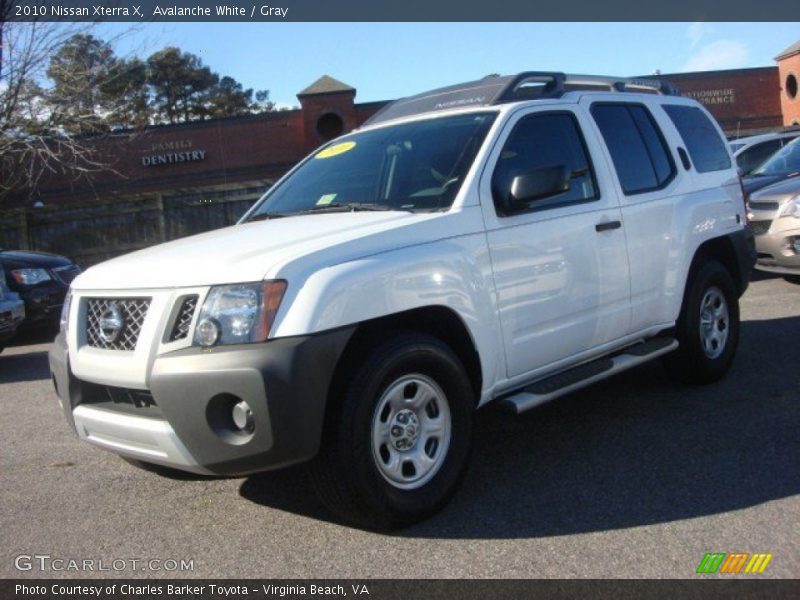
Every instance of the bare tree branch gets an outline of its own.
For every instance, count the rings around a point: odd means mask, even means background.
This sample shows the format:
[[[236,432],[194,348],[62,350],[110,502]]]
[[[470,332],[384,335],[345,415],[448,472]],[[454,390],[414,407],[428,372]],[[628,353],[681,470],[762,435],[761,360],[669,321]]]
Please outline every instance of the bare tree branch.
[[[49,175],[56,175],[67,183],[83,182],[91,184],[91,175],[103,171],[114,171],[113,164],[98,152],[98,135],[109,134],[109,129],[98,116],[99,109],[104,112],[125,111],[123,96],[118,94],[117,105],[112,103],[112,96],[108,96],[104,107],[78,102],[78,98],[96,98],[100,84],[110,84],[112,79],[121,75],[114,71],[103,80],[80,73],[70,74],[71,87],[66,95],[56,98],[48,81],[48,70],[54,57],[75,35],[90,35],[95,24],[76,24],[3,22],[2,68],[0,75],[0,203],[13,192],[35,195],[39,184]]]

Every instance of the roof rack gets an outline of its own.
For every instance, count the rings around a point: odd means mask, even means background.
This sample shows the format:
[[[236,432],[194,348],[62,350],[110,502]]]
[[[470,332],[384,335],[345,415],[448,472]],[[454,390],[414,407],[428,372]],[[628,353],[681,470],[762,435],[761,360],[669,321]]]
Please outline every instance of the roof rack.
[[[587,75],[577,75],[558,72],[531,71],[514,75],[502,76],[492,75],[478,80],[436,89],[400,99],[385,106],[369,119],[364,125],[370,125],[408,116],[466,106],[489,106],[530,99],[557,98],[568,92],[582,90],[586,91],[597,90],[616,92],[644,92],[678,96],[678,90],[666,82],[656,79],[627,78]]]

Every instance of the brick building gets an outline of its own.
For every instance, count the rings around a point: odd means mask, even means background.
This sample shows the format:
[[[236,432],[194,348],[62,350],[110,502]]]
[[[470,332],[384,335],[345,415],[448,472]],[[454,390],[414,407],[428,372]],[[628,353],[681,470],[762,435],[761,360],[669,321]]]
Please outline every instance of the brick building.
[[[235,202],[238,208],[249,204],[307,153],[325,141],[359,126],[387,102],[355,103],[356,89],[326,75],[298,93],[299,109],[223,119],[153,127],[143,133],[125,133],[99,139],[97,144],[114,171],[95,175],[91,185],[70,183],[58,178],[44,180],[35,192],[25,191],[6,202],[6,206],[73,206],[100,201],[113,201],[157,196],[162,205],[207,205]],[[800,99],[797,94],[800,74],[800,41],[776,56],[777,66],[731,70],[655,75],[677,87],[682,93],[703,103],[718,120],[730,137],[749,135],[800,123]],[[237,217],[232,212],[226,219]]]
[[[800,76],[800,40],[775,57],[777,66],[744,69],[667,74],[660,74],[655,76],[669,82],[679,89],[682,94],[698,100],[714,115],[728,136],[737,137],[767,132],[779,128],[800,124],[800,99],[798,95],[798,80]]]
[[[97,149],[110,170],[93,175],[91,187],[84,182],[75,183],[54,177],[44,180],[32,196],[27,191],[9,201],[11,206],[82,204],[98,200],[127,199],[159,194],[166,203],[186,201],[210,204],[220,200],[254,200],[307,153],[326,141],[360,125],[387,102],[354,103],[356,89],[324,75],[297,95],[301,108],[252,115],[153,127],[141,133],[121,133],[97,139]]]
[[[763,67],[756,68],[659,75],[659,78],[667,81],[679,89],[681,93],[702,103],[714,116],[727,135],[738,137],[760,133],[781,127],[783,123],[780,94],[780,81],[778,67]]]
[[[775,59],[778,64],[779,78],[781,86],[780,102],[784,125],[800,125],[800,96],[798,96],[798,85],[800,78],[800,40],[779,54]]]

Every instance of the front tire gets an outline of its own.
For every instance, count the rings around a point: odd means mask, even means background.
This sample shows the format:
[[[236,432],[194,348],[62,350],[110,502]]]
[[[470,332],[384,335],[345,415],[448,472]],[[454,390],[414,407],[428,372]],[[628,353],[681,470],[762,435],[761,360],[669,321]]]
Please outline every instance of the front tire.
[[[666,356],[663,361],[669,373],[678,380],[694,384],[708,384],[719,380],[727,373],[733,361],[738,344],[740,326],[738,296],[735,286],[730,274],[722,264],[715,260],[706,260],[691,270],[683,305],[676,327],[676,336],[680,345],[676,351]]]
[[[475,395],[463,366],[455,354],[441,340],[425,334],[401,333],[371,352],[352,374],[343,373],[350,381],[339,398],[331,398],[320,453],[309,465],[311,481],[321,500],[335,513],[348,522],[371,529],[392,529],[422,520],[442,508],[454,494],[465,472],[471,443],[472,415],[475,405]]]

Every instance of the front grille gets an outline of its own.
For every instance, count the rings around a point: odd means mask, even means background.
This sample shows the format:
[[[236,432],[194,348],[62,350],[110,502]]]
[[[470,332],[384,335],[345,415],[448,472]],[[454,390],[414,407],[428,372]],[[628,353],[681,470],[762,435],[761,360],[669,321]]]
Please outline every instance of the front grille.
[[[60,281],[66,285],[68,285],[82,272],[78,266],[73,264],[65,266],[53,268],[52,271],[53,275]]]
[[[149,389],[135,389],[103,385],[77,379],[74,380],[80,404],[112,411],[151,417],[157,417],[162,416],[161,410]]]
[[[779,202],[761,201],[751,201],[747,204],[750,210],[768,211],[777,211],[779,207]]]
[[[190,327],[197,303],[198,299],[197,295],[184,297],[174,323],[169,339],[169,341],[174,341],[183,339],[188,336]]]
[[[129,404],[137,408],[145,408],[156,405],[155,400],[149,390],[145,390],[115,387],[109,386],[102,386],[102,391],[104,391],[107,400],[115,404]]]
[[[768,232],[771,225],[772,220],[765,220],[763,221],[751,221],[750,224],[751,229],[754,235],[762,235]]]
[[[134,351],[150,304],[151,298],[87,298],[87,310],[86,333],[88,346],[110,350]],[[114,323],[118,316],[120,322]]]

